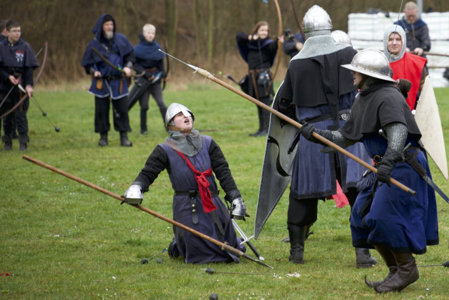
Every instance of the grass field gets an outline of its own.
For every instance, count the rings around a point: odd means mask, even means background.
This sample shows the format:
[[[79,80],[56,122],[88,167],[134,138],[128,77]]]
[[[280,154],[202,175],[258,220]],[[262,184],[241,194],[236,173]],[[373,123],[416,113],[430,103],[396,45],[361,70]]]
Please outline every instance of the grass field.
[[[26,153],[18,151],[18,141],[14,140],[13,151],[0,153],[0,273],[10,273],[10,276],[0,276],[0,299],[208,299],[211,292],[224,299],[449,299],[449,269],[441,267],[420,268],[420,280],[400,293],[379,295],[363,283],[364,276],[379,280],[387,274],[387,269],[382,263],[370,269],[356,269],[354,249],[351,245],[349,222],[349,207],[338,209],[333,201],[319,202],[319,218],[313,227],[314,234],[306,241],[305,265],[295,265],[288,262],[289,245],[279,241],[287,236],[286,217],[288,198],[286,193],[254,245],[274,271],[243,259],[240,264],[221,264],[193,265],[169,258],[166,252],[144,265],[140,261],[157,253],[169,245],[173,235],[171,225],[92,189],[22,159],[25,154],[121,195],[134,180],[154,147],[165,140],[166,135],[155,101],[150,102],[149,135],[139,135],[139,110],[137,106],[130,112],[132,131],[129,136],[134,145],[130,148],[120,147],[119,134],[111,130],[109,137],[109,146],[102,148],[97,145],[100,136],[93,131],[94,97],[84,91],[72,92],[36,92],[36,97],[50,118],[61,130],[58,134],[32,103],[28,114],[31,142]],[[168,91],[164,94],[166,103],[179,102],[190,108],[195,114],[195,126],[201,133],[212,136],[222,148],[251,216],[246,222],[238,222],[247,235],[252,235],[265,142],[265,138],[252,138],[247,135],[256,130],[257,117],[255,105],[211,83],[194,84],[184,91]],[[418,264],[442,264],[449,259],[449,205],[438,196],[440,245],[428,248],[428,253],[417,257]],[[145,195],[142,205],[171,218],[172,188],[165,170]],[[446,149],[449,149],[449,89],[436,89],[446,140]],[[435,181],[449,195],[449,185],[431,163]],[[258,276],[204,273],[208,266],[222,272],[248,272]],[[156,264],[157,258],[163,258],[163,264]],[[297,272],[301,277],[286,277]],[[374,256],[381,260],[377,252],[373,251]]]

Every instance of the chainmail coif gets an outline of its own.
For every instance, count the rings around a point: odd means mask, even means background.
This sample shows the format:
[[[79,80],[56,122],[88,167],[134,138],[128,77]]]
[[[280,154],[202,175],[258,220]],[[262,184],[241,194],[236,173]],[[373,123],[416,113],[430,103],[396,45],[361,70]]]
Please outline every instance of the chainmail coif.
[[[169,130],[169,135],[166,139],[166,143],[173,149],[178,151],[190,157],[195,156],[201,150],[202,146],[202,139],[200,134],[198,130],[192,129],[186,136],[183,132],[173,130]]]

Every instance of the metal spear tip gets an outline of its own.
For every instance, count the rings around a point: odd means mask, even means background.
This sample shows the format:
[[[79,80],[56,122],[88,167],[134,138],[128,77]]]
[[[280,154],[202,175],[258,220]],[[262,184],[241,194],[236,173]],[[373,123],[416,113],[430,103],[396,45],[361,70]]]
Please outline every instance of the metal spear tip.
[[[61,132],[60,131],[59,127],[55,127],[55,131],[57,132]]]
[[[207,273],[211,274],[216,273],[214,269],[210,268],[207,268],[206,270],[206,274]]]
[[[148,260],[146,259],[142,259],[141,262],[143,264],[147,264],[148,262]]]

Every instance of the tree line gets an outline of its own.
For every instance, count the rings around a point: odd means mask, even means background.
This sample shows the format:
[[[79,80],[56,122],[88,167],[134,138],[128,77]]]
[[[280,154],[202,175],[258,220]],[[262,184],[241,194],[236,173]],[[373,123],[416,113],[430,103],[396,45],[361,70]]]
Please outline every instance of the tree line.
[[[109,13],[115,18],[117,26],[116,30],[126,35],[133,45],[138,43],[138,36],[144,24],[151,23],[157,27],[156,40],[162,45],[166,39],[169,52],[183,60],[214,73],[222,71],[240,76],[246,72],[246,67],[239,56],[235,40],[235,34],[241,31],[249,33],[258,21],[265,20],[270,24],[270,35],[277,35],[279,26],[277,12],[274,0],[112,0],[105,1],[97,0],[2,0],[0,4],[0,19],[15,19],[21,23],[23,40],[29,41],[36,53],[48,40],[49,49],[44,81],[63,80],[67,81],[78,80],[86,76],[80,64],[85,49],[89,41],[93,38],[92,29],[99,16],[104,13]],[[370,1],[360,0],[278,0],[282,15],[282,22],[284,29],[289,28],[293,33],[299,31],[292,8],[293,1],[300,23],[306,11],[314,4],[322,6],[331,16],[335,30],[347,31],[347,20],[350,13],[365,12],[372,8],[397,12],[401,4],[401,0],[374,0]],[[449,1],[445,0],[423,0],[424,9],[430,7],[435,11],[449,11]],[[172,62],[171,66],[171,76],[176,78],[185,75],[188,69]],[[288,58],[284,55],[280,66],[287,68]]]

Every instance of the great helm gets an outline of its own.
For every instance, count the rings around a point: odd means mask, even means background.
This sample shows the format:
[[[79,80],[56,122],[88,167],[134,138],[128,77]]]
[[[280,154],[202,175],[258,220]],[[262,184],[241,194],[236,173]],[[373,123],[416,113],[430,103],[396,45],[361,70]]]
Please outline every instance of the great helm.
[[[378,50],[372,49],[364,49],[356,54],[353,58],[351,64],[341,65],[341,66],[350,70],[364,74],[371,77],[383,80],[396,83],[396,81],[391,78],[392,74],[392,71],[389,65],[389,61],[383,53]]]
[[[194,121],[194,116],[192,112],[185,106],[181,104],[177,103],[172,103],[168,108],[165,117],[165,124],[166,128],[168,126],[170,121],[179,113],[182,112],[186,117],[190,116],[192,117],[192,121]]]
[[[335,41],[335,42],[352,46],[352,43],[350,39],[348,34],[345,32],[340,30],[336,30],[331,32],[331,35]]]
[[[313,31],[326,30],[330,30],[333,28],[332,21],[328,13],[321,7],[317,5],[314,5],[307,11],[303,19],[303,29],[304,33]]]

